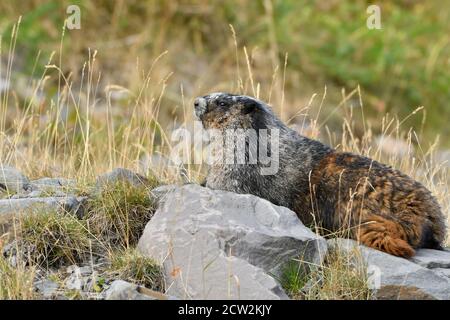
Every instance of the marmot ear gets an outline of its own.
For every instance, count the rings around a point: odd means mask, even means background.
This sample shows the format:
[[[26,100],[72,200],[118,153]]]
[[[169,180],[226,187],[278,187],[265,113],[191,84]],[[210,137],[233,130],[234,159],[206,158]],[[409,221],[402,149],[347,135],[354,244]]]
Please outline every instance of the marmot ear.
[[[253,112],[257,110],[258,110],[259,104],[255,101],[249,101],[245,103],[242,109],[242,113],[244,114],[248,114]]]

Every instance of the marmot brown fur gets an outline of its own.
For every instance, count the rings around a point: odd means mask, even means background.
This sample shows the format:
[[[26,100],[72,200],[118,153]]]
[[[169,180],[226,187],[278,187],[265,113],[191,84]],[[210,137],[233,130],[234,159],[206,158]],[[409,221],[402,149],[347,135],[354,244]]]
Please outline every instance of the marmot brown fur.
[[[397,170],[365,157],[349,153],[341,153],[319,142],[302,136],[279,120],[265,103],[250,97],[223,93],[215,93],[195,99],[195,112],[205,129],[216,129],[223,133],[228,129],[255,129],[257,133],[266,128],[270,135],[274,128],[279,130],[279,160],[277,173],[272,175],[262,175],[260,170],[264,165],[260,163],[228,164],[219,160],[212,164],[206,180],[207,187],[241,193],[249,193],[266,199],[275,204],[287,207],[296,212],[303,223],[308,226],[318,226],[324,234],[347,230],[349,237],[357,240],[365,245],[397,256],[408,257],[413,256],[416,248],[427,248],[440,249],[446,234],[445,220],[437,201],[423,185]],[[250,153],[258,149],[248,146],[246,153],[247,160]]]

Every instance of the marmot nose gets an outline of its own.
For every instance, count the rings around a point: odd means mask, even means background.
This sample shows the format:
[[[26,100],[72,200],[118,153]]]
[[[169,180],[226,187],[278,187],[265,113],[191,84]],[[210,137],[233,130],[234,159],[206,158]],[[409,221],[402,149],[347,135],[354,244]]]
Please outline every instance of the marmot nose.
[[[202,107],[206,106],[206,99],[202,98],[203,97],[199,97],[194,100],[194,107],[199,108],[197,107]]]
[[[194,100],[194,104],[195,114],[199,117],[205,113],[207,108],[207,103],[206,99],[202,97],[199,97]]]

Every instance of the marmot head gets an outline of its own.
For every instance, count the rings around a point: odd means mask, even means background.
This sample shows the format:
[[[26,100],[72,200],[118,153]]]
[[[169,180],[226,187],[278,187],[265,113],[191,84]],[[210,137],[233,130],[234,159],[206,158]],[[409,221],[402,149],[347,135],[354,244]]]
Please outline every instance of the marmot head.
[[[275,117],[270,108],[263,102],[248,96],[225,93],[212,93],[195,99],[194,104],[195,114],[202,123],[205,129],[235,129],[239,128],[246,129],[266,129],[269,123],[274,121]]]

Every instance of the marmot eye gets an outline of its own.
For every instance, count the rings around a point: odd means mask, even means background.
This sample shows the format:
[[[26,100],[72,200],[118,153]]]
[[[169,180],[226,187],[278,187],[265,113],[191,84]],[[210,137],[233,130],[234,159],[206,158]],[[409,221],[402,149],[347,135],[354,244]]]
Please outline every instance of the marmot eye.
[[[219,104],[219,106],[224,107],[226,106],[226,102],[221,101]]]

